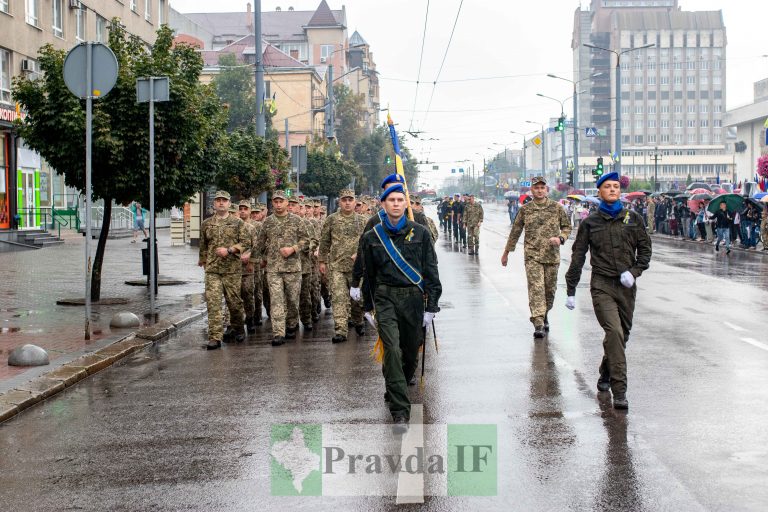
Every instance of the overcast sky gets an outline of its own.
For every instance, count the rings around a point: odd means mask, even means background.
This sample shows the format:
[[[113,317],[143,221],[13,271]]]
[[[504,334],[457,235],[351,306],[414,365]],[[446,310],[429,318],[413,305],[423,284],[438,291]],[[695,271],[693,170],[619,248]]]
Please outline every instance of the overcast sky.
[[[422,160],[428,158],[450,173],[450,167],[456,161],[468,159],[480,164],[483,156],[491,156],[496,143],[519,149],[521,137],[511,135],[509,131],[530,132],[534,127],[525,120],[545,123],[548,118],[559,114],[559,107],[552,101],[537,97],[536,92],[564,99],[571,95],[572,84],[546,77],[547,72],[573,78],[571,40],[574,12],[580,2],[571,0],[464,0],[453,39],[440,77],[428,115],[426,110],[461,0],[431,0],[421,74],[415,111],[412,115],[427,0],[328,0],[332,10],[346,5],[349,35],[357,29],[370,45],[381,79],[381,105],[390,107],[400,129],[423,130],[422,139],[434,138],[440,140],[417,142],[408,136],[408,144]],[[722,10],[727,30],[727,108],[752,102],[752,82],[768,76],[768,48],[764,28],[768,15],[768,2],[752,0],[679,0],[683,10]],[[171,0],[171,6],[183,12],[246,11],[246,0]],[[293,7],[297,10],[314,10],[321,0],[262,1],[262,10]],[[566,113],[571,113],[570,101]]]

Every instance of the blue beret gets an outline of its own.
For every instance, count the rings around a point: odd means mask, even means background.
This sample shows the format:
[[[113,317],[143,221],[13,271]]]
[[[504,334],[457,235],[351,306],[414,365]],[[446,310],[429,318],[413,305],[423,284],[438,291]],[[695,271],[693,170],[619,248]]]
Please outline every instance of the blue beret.
[[[595,187],[599,188],[604,182],[609,181],[619,181],[619,174],[616,172],[612,172],[605,174],[600,178],[598,180]]]
[[[404,184],[404,177],[399,174],[395,173],[389,175],[382,180],[381,185],[381,189],[385,188],[388,184],[393,183]]]
[[[401,183],[397,183],[383,191],[380,197],[380,201],[384,201],[388,195],[394,192],[399,192],[404,194],[405,193],[403,185]]]

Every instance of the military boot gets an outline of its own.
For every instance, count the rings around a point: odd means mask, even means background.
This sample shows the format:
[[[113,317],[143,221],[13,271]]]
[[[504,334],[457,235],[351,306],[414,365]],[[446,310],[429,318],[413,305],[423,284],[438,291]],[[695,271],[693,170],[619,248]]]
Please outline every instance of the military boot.
[[[606,392],[610,391],[610,376],[607,372],[601,373],[597,383],[597,389],[602,392]]]
[[[535,339],[540,339],[545,337],[545,333],[544,326],[542,325],[536,325],[535,328],[533,335]]]
[[[615,393],[613,396],[613,405],[614,409],[618,409],[627,410],[628,408],[628,401],[625,393]]]
[[[248,334],[252,334],[256,332],[255,323],[255,322],[253,318],[247,318],[246,321],[246,327]]]
[[[546,314],[544,319],[544,323],[543,328],[545,332],[549,332],[550,328],[548,320],[548,314]]]
[[[346,336],[339,334],[335,334],[331,340],[334,344],[345,342],[347,340]]]

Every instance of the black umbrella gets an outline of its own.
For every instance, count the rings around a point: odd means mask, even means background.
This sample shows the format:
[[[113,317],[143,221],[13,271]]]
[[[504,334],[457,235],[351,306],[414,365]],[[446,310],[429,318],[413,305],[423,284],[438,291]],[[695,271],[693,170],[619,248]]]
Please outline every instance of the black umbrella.
[[[692,197],[688,194],[685,193],[674,196],[673,199],[675,201],[686,201]]]
[[[753,197],[747,197],[749,198],[745,198],[745,202],[751,204],[761,211],[764,209],[766,203],[763,203]]]
[[[683,192],[674,190],[670,190],[672,191],[667,191],[662,193],[662,195],[670,196],[671,197],[683,194]]]

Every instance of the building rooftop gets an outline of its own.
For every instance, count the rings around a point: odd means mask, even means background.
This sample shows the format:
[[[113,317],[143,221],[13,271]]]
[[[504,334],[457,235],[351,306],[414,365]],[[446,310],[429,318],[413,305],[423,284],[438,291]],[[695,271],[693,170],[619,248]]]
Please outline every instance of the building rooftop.
[[[349,42],[350,46],[350,47],[359,46],[368,46],[368,44],[365,40],[359,33],[358,31],[355,31],[351,37]]]
[[[619,28],[623,30],[639,31],[646,30],[709,30],[726,29],[722,15],[722,11],[680,11],[676,10],[662,11],[647,11],[640,10],[632,12],[615,11],[613,15]]]

